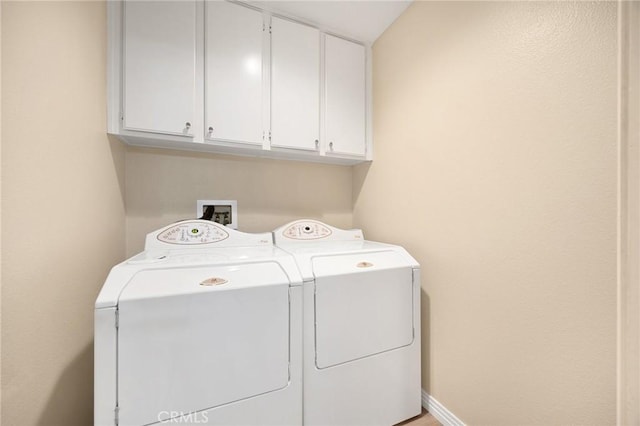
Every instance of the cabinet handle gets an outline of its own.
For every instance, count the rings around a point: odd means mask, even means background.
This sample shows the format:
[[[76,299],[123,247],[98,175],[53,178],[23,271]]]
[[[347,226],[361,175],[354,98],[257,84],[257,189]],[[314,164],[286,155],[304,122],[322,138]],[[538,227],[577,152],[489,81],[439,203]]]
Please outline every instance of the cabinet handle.
[[[213,127],[209,127],[208,129],[209,133],[211,133],[215,130],[214,129]]]
[[[317,138],[315,141],[315,146],[317,150],[319,147],[319,141]]]
[[[188,132],[189,131],[191,127],[191,123],[190,122],[186,122],[185,125],[185,132]]]
[[[332,151],[333,149],[333,142],[330,142],[329,145],[330,150]]]

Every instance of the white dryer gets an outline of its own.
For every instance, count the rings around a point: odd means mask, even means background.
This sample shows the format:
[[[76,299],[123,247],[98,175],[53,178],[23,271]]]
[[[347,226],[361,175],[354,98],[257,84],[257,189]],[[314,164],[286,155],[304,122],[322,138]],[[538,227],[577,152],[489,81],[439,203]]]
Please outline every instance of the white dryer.
[[[272,234],[245,234],[209,221],[191,220],[173,224],[147,235],[145,251],[114,267],[106,280],[95,304],[95,425],[148,425],[160,423],[235,425],[299,425],[302,421],[302,288],[299,273],[292,257],[272,245]]]
[[[303,416],[305,425],[392,425],[421,413],[420,320],[420,265],[401,247],[364,240],[362,230],[341,230],[313,220],[298,220],[274,230],[274,240],[277,246],[294,255],[303,279],[304,295],[304,369]]]

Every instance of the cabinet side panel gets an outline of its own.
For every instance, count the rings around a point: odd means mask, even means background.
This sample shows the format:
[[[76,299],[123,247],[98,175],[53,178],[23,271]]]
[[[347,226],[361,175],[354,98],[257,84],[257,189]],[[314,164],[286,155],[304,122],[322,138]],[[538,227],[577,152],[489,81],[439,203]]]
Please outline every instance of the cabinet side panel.
[[[107,99],[108,103],[107,114],[107,132],[117,134],[120,129],[120,119],[122,107],[121,98],[122,48],[122,1],[111,1],[107,3],[107,29],[108,33],[107,42]]]

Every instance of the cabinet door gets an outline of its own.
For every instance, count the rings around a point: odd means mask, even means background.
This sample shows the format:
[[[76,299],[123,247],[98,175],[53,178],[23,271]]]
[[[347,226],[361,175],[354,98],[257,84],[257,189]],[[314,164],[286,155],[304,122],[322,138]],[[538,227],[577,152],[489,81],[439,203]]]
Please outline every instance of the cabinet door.
[[[271,35],[271,146],[311,150],[318,150],[320,113],[320,35],[319,30],[304,25],[273,17]]]
[[[195,118],[195,77],[196,39],[196,4],[192,1],[125,1],[124,6],[124,55],[123,128],[131,130],[191,136],[191,124]]]
[[[261,12],[236,4],[223,1],[207,1],[206,6],[206,47],[205,98],[207,138],[257,144],[262,144],[263,130],[262,114],[263,104],[263,16]]]
[[[328,153],[335,153],[364,156],[366,147],[365,140],[365,50],[364,46],[334,36],[326,35],[325,44],[325,70],[326,94],[325,115],[326,135],[326,149]]]

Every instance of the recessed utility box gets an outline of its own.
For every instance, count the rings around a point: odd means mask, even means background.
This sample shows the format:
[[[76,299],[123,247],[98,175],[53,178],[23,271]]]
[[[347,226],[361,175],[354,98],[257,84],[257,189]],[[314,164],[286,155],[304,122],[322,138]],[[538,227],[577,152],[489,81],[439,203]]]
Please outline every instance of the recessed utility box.
[[[197,200],[197,207],[196,218],[204,218],[224,225],[233,229],[237,229],[238,224],[237,213],[237,200]]]

